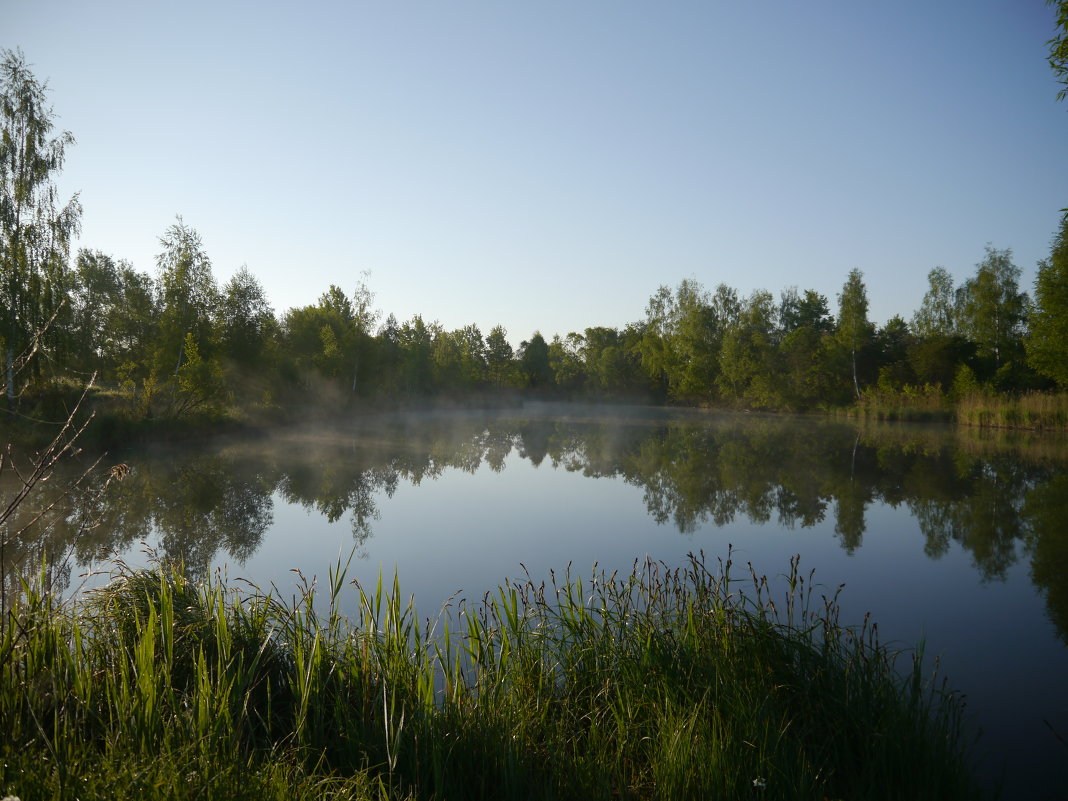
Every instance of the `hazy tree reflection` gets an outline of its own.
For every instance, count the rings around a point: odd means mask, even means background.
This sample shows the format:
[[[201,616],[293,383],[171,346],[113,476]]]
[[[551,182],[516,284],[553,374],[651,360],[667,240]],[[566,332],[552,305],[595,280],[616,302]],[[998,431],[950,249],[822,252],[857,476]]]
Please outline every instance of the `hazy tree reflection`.
[[[489,418],[472,414],[385,417],[343,431],[296,432],[194,455],[179,453],[131,455],[132,474],[101,497],[86,493],[50,508],[44,495],[23,514],[41,514],[31,536],[5,536],[6,564],[28,564],[69,552],[82,564],[155,537],[164,557],[183,560],[191,573],[202,573],[223,553],[240,562],[252,555],[273,523],[273,495],[336,522],[348,517],[353,541],[362,548],[372,536],[380,500],[456,469],[471,474],[485,466],[498,473],[514,458],[544,469],[562,469],[593,477],[614,477],[640,489],[648,514],[658,523],[695,537],[705,525],[725,526],[741,518],[787,528],[829,526],[845,551],[852,553],[863,547],[868,510],[877,504],[906,507],[917,522],[924,554],[937,559],[957,546],[969,554],[983,580],[1002,580],[1026,543],[1034,581],[1044,591],[1052,618],[1063,636],[1068,630],[1068,549],[1063,532],[1068,515],[1068,479],[1063,475],[1064,451],[1045,444],[1001,443],[944,430],[857,426],[829,421],[801,422],[784,418],[693,416],[622,419],[533,419],[505,413]]]
[[[1026,495],[1023,512],[1028,524],[1027,539],[1027,549],[1031,558],[1031,578],[1044,594],[1049,617],[1062,640],[1068,645],[1068,524],[1068,475],[1060,474],[1045,484],[1036,487]]]

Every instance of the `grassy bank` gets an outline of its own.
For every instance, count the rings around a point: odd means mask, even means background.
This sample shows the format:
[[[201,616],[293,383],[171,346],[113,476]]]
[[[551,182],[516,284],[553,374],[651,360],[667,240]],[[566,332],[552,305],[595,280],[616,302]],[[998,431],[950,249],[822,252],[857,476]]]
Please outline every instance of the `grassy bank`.
[[[947,422],[982,428],[1005,428],[1041,431],[1068,431],[1068,393],[1034,392],[1015,395],[981,390],[970,391],[953,398],[934,388],[907,388],[901,389],[872,388],[865,391],[857,402],[843,411],[848,416],[877,421],[931,422]]]
[[[75,603],[58,604],[26,588],[25,597],[4,621],[0,646],[0,793],[29,798],[159,798],[679,799],[974,798],[962,750],[959,699],[924,680],[918,661],[900,678],[894,654],[878,644],[872,627],[843,628],[833,599],[823,601],[793,564],[785,597],[775,606],[766,580],[729,578],[730,562],[714,571],[694,557],[684,570],[646,562],[626,577],[560,578],[549,585],[507,582],[476,605],[458,602],[427,629],[395,586],[358,592],[359,613],[351,621],[337,612],[349,592],[336,572],[322,600],[307,586],[292,600],[187,582],[178,571],[124,572],[109,587]]]
[[[929,386],[898,389],[872,387],[864,391],[855,404],[846,410],[848,415],[862,419],[880,421],[923,422],[952,422],[954,418],[953,403],[938,388]]]
[[[1017,396],[980,392],[975,392],[962,397],[956,404],[956,416],[958,423],[980,427],[1001,428],[1016,428],[1045,431],[1068,431],[1068,393],[1028,393]]]

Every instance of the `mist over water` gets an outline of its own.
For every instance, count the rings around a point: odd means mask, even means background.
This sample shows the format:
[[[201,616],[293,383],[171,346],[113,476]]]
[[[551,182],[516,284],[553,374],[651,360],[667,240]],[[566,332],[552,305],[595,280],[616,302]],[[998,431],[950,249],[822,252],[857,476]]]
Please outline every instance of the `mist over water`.
[[[448,597],[478,599],[507,577],[547,578],[550,571],[629,570],[635,559],[650,557],[674,566],[697,549],[768,575],[782,575],[794,553],[831,595],[844,582],[841,599],[848,621],[858,623],[870,611],[883,640],[910,646],[923,639],[928,660],[938,659],[952,686],[966,693],[984,776],[1006,780],[1006,797],[1068,789],[1068,749],[1050,730],[1068,740],[1068,505],[1068,446],[1052,438],[980,436],[973,431],[911,426],[864,426],[840,422],[620,407],[528,406],[519,410],[382,415],[186,449],[172,447],[122,454],[132,473],[99,498],[87,493],[50,509],[46,493],[23,510],[23,522],[44,509],[44,519],[6,547],[5,564],[38,565],[42,555],[57,563],[55,580],[73,592],[88,566],[106,567],[109,553],[144,564],[143,542],[160,558],[181,560],[194,576],[219,570],[289,594],[299,571],[324,583],[330,565],[350,560],[347,577],[371,586],[398,573],[402,591],[413,594],[422,617],[433,617]]]

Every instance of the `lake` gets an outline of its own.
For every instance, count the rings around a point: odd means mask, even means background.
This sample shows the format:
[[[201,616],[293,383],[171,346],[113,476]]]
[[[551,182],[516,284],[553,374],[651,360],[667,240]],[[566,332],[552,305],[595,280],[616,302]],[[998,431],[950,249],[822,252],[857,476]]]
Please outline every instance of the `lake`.
[[[100,492],[72,493],[67,502],[47,508],[69,477],[60,474],[19,511],[23,522],[43,512],[32,533],[5,544],[5,564],[37,564],[43,555],[56,563],[51,576],[66,593],[105,580],[85,572],[106,569],[113,554],[137,565],[155,557],[179,557],[194,574],[247,578],[289,596],[300,573],[325,583],[330,566],[349,561],[348,577],[369,585],[398,573],[402,591],[414,594],[421,616],[430,617],[457,592],[475,600],[509,576],[548,577],[550,571],[628,570],[646,556],[676,566],[694,551],[775,577],[784,573],[793,554],[831,596],[842,583],[843,619],[858,625],[869,612],[883,642],[909,647],[923,641],[927,660],[967,698],[967,717],[981,774],[991,787],[1004,782],[1005,797],[1064,798],[1068,792],[1068,441],[1057,437],[927,426],[883,425],[777,416],[729,415],[659,409],[529,405],[520,410],[370,416],[344,425],[290,429],[271,435],[112,454],[102,464],[126,462],[131,474]]]

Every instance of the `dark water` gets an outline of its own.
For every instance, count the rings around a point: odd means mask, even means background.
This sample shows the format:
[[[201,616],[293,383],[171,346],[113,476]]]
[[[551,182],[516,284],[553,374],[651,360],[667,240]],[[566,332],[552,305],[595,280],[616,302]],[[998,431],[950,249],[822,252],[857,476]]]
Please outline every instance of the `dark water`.
[[[145,544],[161,557],[181,557],[191,572],[203,575],[220,570],[286,591],[295,584],[294,569],[325,581],[329,566],[354,554],[348,576],[369,584],[398,572],[402,590],[414,594],[422,616],[431,616],[455,592],[475,599],[507,577],[561,570],[624,569],[647,556],[673,564],[700,548],[711,558],[727,555],[771,576],[783,573],[792,554],[832,592],[843,582],[844,618],[858,623],[870,611],[884,641],[910,646],[922,640],[928,657],[964,696],[979,769],[991,786],[1004,783],[1004,797],[1068,799],[1068,443],[1038,436],[981,436],[974,431],[636,410],[544,408],[521,412],[378,417],[343,427],[298,431],[253,440],[112,456],[133,468],[125,480],[45,511],[42,520],[18,538],[9,533],[3,556],[8,565],[71,556],[52,576],[67,592],[103,579],[82,577],[116,552],[132,563],[146,562]],[[21,509],[23,522],[48,506],[47,491]]]

